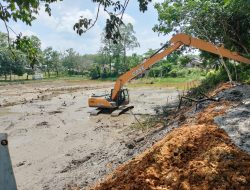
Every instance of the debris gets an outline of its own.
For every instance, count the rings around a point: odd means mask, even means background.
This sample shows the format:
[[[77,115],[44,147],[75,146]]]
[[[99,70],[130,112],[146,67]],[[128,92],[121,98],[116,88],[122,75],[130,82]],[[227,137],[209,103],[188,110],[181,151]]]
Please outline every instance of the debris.
[[[54,111],[49,112],[49,115],[54,115],[55,114],[62,113],[62,111],[58,110]]]
[[[38,123],[37,126],[48,126],[48,122],[46,121],[45,121]]]
[[[20,162],[15,166],[18,167],[25,165],[26,161],[21,161],[23,162]]]

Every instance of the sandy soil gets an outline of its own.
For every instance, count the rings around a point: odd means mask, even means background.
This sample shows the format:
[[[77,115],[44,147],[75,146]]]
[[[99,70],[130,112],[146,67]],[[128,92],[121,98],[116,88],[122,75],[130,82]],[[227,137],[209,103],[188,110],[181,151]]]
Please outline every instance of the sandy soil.
[[[88,112],[92,109],[87,107],[87,97],[93,93],[100,93],[111,88],[113,84],[109,82],[95,83],[87,81],[81,82],[58,81],[56,82],[44,82],[28,84],[21,84],[0,86],[0,132],[8,133],[9,137],[9,147],[18,188],[19,190],[42,189],[55,189],[53,190],[68,188],[68,184],[77,185],[83,189],[100,179],[111,171],[117,166],[144,150],[167,133],[168,129],[160,132],[154,132],[146,134],[142,131],[130,127],[131,124],[137,122],[132,114],[128,113],[115,118],[103,114],[95,117],[90,117]],[[133,112],[139,119],[146,114],[152,115],[164,104],[174,101],[177,96],[177,90],[166,88],[138,88],[130,89],[131,101],[134,106]],[[133,144],[137,141],[139,145]]]

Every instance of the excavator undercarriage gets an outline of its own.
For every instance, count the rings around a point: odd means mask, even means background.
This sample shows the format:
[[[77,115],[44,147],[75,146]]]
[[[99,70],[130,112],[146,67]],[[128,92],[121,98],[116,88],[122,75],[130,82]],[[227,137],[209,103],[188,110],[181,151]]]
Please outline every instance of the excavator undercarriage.
[[[108,113],[112,115],[110,116],[118,116],[123,113],[129,110],[134,108],[134,106],[127,106],[129,103],[129,96],[128,89],[122,89],[119,91],[117,99],[114,101],[112,101],[112,100],[113,89],[111,90],[111,94],[107,94],[98,96],[99,95],[92,95],[89,99],[89,107],[98,107],[90,112],[91,113],[89,114],[94,116],[99,114],[102,113]]]

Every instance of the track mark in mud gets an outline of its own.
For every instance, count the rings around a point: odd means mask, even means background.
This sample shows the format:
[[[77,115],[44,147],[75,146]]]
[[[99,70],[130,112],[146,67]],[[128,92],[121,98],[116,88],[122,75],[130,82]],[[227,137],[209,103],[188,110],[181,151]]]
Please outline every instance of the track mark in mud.
[[[61,173],[65,173],[72,170],[76,169],[86,162],[90,160],[95,154],[96,153],[91,153],[91,154],[84,157],[80,159],[75,159],[70,162],[69,165],[67,165],[64,169],[59,172]]]
[[[65,137],[64,140],[64,141],[68,142],[66,141],[74,141],[75,140],[84,138],[86,135],[87,134],[83,134],[75,133],[76,134],[71,134]]]
[[[41,122],[36,125],[37,127],[41,127],[48,128],[49,127],[49,123],[46,121],[42,121],[44,122]]]
[[[58,114],[63,112],[59,110],[54,111],[49,112],[48,111],[49,115],[53,115]]]
[[[10,130],[14,128],[15,126],[15,125],[11,120],[11,122],[8,127],[5,128],[5,130]]]

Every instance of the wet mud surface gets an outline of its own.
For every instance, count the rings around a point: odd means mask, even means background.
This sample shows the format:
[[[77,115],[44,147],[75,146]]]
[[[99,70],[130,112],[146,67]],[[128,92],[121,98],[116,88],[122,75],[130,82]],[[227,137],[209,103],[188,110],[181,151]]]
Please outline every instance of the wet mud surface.
[[[138,121],[135,118],[141,120],[149,115],[155,115],[161,106],[175,101],[178,94],[176,90],[172,88],[162,88],[138,87],[130,89],[131,104],[136,107],[132,110],[133,114],[129,112],[118,117],[110,117],[110,115],[102,114],[94,117],[90,117],[88,112],[92,110],[87,105],[87,99],[93,93],[97,94],[112,89],[113,83],[107,82],[99,83],[87,82],[61,82],[56,81],[54,82],[45,82],[34,84],[24,84],[0,86],[0,133],[8,133],[9,139],[9,148],[17,184],[19,190],[42,189],[67,189],[69,185],[76,185],[83,189],[102,179],[106,175],[119,165],[123,163],[149,147],[164,136],[170,129],[162,128],[145,131],[130,127]]]

